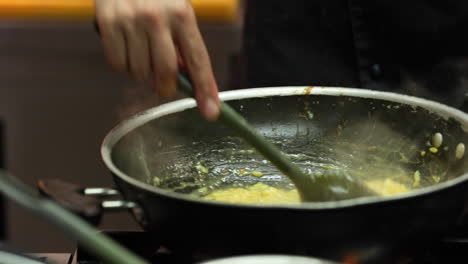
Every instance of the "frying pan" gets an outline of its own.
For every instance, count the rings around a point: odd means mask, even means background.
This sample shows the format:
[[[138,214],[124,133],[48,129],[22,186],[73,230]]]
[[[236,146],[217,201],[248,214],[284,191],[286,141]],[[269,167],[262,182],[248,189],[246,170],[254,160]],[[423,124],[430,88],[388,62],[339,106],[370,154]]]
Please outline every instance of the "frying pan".
[[[205,200],[193,195],[202,187],[246,186],[261,181],[274,186],[288,188],[288,180],[249,149],[232,131],[216,122],[210,123],[201,119],[193,99],[184,99],[147,110],[119,124],[105,138],[101,149],[103,160],[112,173],[115,182],[126,203],[131,202],[133,214],[144,229],[152,233],[170,247],[181,250],[218,251],[224,249],[246,252],[312,252],[318,256],[332,255],[338,258],[364,248],[389,245],[406,245],[438,237],[447,233],[461,221],[466,208],[468,181],[467,166],[461,148],[467,141],[468,115],[456,109],[434,102],[404,95],[360,89],[323,87],[274,87],[221,92],[221,98],[238,111],[266,137],[274,142],[316,180],[319,188],[330,188],[330,183],[318,181],[318,176],[327,172],[348,174],[361,181],[392,177],[411,187],[410,191],[388,196],[361,196],[355,193],[333,196],[328,201],[292,204],[240,204]],[[264,171],[265,177],[243,176],[237,173],[241,168]],[[434,150],[433,136],[437,133],[443,136],[443,143]]]

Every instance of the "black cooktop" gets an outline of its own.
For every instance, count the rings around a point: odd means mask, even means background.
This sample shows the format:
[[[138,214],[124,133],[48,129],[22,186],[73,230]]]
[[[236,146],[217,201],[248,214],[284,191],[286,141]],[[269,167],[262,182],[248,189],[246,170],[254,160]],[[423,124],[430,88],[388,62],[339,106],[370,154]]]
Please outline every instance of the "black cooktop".
[[[468,239],[458,238],[448,238],[428,243],[420,242],[413,244],[405,244],[405,248],[398,252],[379,247],[370,248],[364,257],[359,257],[351,255],[340,259],[334,259],[342,263],[356,264],[373,263],[419,264],[462,263],[468,260]],[[128,248],[146,259],[151,263],[166,264],[191,264],[220,258],[221,257],[231,257],[231,254],[227,254],[216,256],[201,255],[197,253],[181,252],[174,252],[160,245],[154,237],[147,233],[143,232],[105,232],[111,237]],[[77,262],[80,264],[96,264],[101,263],[91,255],[87,253],[83,247],[78,246],[76,253],[77,255]]]

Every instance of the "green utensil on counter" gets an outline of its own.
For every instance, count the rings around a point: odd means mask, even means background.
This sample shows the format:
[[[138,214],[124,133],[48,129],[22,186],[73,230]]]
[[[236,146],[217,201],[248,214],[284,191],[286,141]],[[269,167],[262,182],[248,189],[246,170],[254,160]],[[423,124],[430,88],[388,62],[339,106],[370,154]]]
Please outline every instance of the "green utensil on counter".
[[[7,173],[6,171],[0,170],[0,192],[10,199],[37,215],[50,224],[54,225],[73,238],[77,240],[84,247],[105,263],[128,264],[140,264],[149,263],[144,260],[108,237],[97,230],[80,218],[69,212],[54,202],[48,199],[40,197],[28,187],[23,184],[17,179]]]
[[[274,145],[256,131],[245,119],[226,103],[222,102],[221,103],[220,115],[219,120],[234,130],[246,141],[275,166],[293,182],[297,189],[301,197],[302,201],[316,201],[322,198],[320,193],[313,190],[318,188],[316,186],[308,175],[302,172],[300,168],[291,162],[291,160],[287,157]],[[179,89],[188,95],[194,97],[193,89],[190,81],[186,77],[179,73],[178,78],[178,83]]]

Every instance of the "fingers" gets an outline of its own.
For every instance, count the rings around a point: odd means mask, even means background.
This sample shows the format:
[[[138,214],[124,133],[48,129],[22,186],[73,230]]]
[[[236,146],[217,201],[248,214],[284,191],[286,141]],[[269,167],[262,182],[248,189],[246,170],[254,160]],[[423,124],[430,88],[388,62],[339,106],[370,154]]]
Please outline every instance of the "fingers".
[[[149,48],[147,35],[142,26],[138,22],[138,15],[136,11],[136,7],[126,0],[121,1],[109,0],[96,0],[96,15],[101,34],[105,55],[110,65],[117,71],[128,71],[135,77],[139,79],[143,79],[147,78],[151,69]]]
[[[95,0],[95,4],[97,20],[101,32],[104,49],[107,59],[114,69],[121,71],[127,70],[134,76],[140,79],[153,78],[155,88],[160,95],[167,96],[173,95],[177,87],[178,61],[180,61],[178,50],[194,84],[196,99],[201,112],[206,119],[213,120],[218,117],[220,103],[218,97],[218,88],[213,74],[209,56],[201,35],[199,31],[193,10],[189,0]]]
[[[124,34],[121,28],[116,22],[118,18],[112,7],[107,4],[108,0],[101,0],[96,2],[96,8],[97,20],[101,33],[102,42],[105,55],[109,64],[117,71],[125,71],[127,63],[126,58],[127,58],[126,51],[127,50],[126,45]]]
[[[194,85],[197,102],[201,113],[209,120],[214,120],[218,118],[220,104],[218,96],[218,88],[214,76],[208,53],[198,28],[193,10],[189,9],[186,11],[180,11],[175,22],[173,22],[174,32],[175,37],[186,67],[187,68]]]
[[[125,37],[127,45],[127,52],[129,72],[135,77],[140,80],[144,80],[148,78],[151,71],[151,66],[149,46],[147,35],[145,31],[141,30],[137,27],[127,26],[127,30],[125,32]]]
[[[120,72],[125,70],[127,65],[127,58],[126,51],[127,49],[124,34],[120,29],[116,28],[108,28],[102,31],[103,46],[105,51],[105,55],[109,63],[115,70]]]
[[[151,59],[152,63],[154,86],[159,95],[164,96],[169,96],[174,94],[177,88],[177,76],[178,70],[176,49],[170,32],[167,26],[159,25],[154,25],[149,31]]]

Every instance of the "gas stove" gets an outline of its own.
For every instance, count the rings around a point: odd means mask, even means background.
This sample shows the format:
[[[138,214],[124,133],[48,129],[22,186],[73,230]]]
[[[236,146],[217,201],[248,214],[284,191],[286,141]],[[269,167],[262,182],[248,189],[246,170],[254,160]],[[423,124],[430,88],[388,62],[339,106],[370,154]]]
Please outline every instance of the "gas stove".
[[[163,246],[158,244],[154,244],[154,238],[147,233],[143,232],[105,232],[112,238],[146,259],[151,263],[164,264],[186,264],[199,263],[216,259],[223,257],[233,257],[229,254],[222,256],[209,256],[192,253],[173,252]],[[392,256],[392,263],[401,264],[422,264],[461,263],[468,259],[468,239],[458,238],[447,238],[435,242],[424,244],[417,244],[407,248],[397,256]],[[60,255],[56,254],[45,254],[39,255],[44,261],[59,264],[101,264],[101,262],[91,255],[87,253],[83,247],[78,246],[73,253]],[[389,255],[382,254],[379,258],[387,258],[385,259],[377,260],[375,254],[373,260],[361,261],[351,255],[339,262],[352,264],[356,263],[388,263]],[[256,262],[247,262],[251,264]]]

